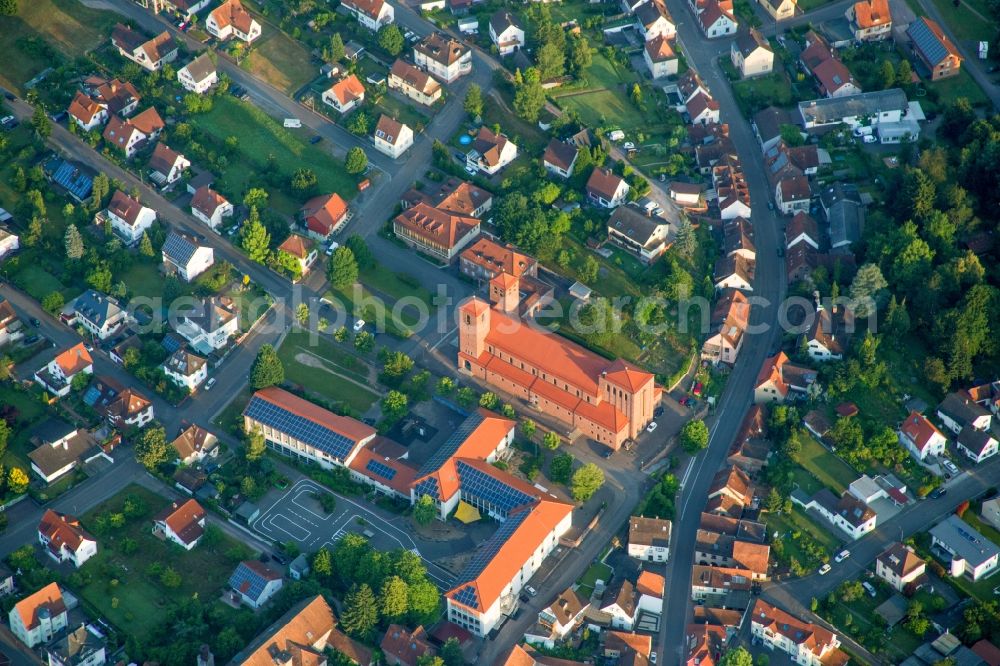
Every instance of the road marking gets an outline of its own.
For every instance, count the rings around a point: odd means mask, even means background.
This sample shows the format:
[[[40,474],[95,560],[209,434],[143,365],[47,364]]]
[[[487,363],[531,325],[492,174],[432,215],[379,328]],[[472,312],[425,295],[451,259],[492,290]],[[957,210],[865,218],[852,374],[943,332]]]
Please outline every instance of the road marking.
[[[685,471],[679,484],[679,488],[683,488],[687,482],[694,468],[694,458],[689,459],[688,465]]]
[[[457,325],[449,331],[444,334],[436,343],[429,348],[432,352],[436,350],[440,345],[449,340],[456,330],[457,330],[458,326]]]

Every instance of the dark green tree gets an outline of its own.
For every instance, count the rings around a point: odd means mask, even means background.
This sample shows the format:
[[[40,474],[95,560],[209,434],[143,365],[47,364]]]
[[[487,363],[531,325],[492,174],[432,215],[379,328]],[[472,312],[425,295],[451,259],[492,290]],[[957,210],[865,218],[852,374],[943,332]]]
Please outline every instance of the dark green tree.
[[[344,600],[344,607],[341,617],[341,626],[349,635],[363,640],[370,639],[379,619],[377,602],[371,588],[366,584],[354,587],[349,591]]]
[[[358,264],[353,253],[349,247],[341,246],[335,250],[329,262],[327,275],[332,287],[339,289],[347,287],[353,284],[357,281],[359,272]]]
[[[402,51],[405,46],[405,39],[403,33],[397,25],[390,23],[379,29],[377,36],[379,46],[393,56],[398,56]]]
[[[249,384],[252,389],[257,390],[280,384],[284,381],[285,375],[283,364],[273,346],[269,344],[265,344],[260,348],[250,369]]]
[[[708,446],[709,438],[709,431],[703,420],[692,420],[685,424],[680,433],[680,442],[685,451],[693,454],[702,450]]]

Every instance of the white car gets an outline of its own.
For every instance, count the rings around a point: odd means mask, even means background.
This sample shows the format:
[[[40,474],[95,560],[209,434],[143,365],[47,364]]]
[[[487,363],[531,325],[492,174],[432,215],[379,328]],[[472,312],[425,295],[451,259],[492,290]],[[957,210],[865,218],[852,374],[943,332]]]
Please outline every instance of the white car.
[[[851,553],[848,549],[843,550],[835,556],[835,562],[839,563],[849,558]]]
[[[657,653],[655,652],[651,652],[649,657],[649,661],[652,665],[657,663]]]
[[[630,141],[623,144],[623,148],[626,150],[632,150],[636,148],[635,143]]]
[[[657,423],[654,421],[649,423],[646,429],[647,433],[651,433],[655,431],[657,427]]]
[[[366,323],[363,319],[359,319],[353,324],[353,329],[355,333],[360,332],[364,327]]]
[[[525,587],[525,589],[529,595],[533,597],[537,595],[538,594],[537,590],[533,587],[529,585]]]
[[[830,572],[832,568],[830,564],[826,563],[820,567],[818,571],[819,575],[825,575]]]
[[[953,476],[959,474],[959,470],[955,464],[951,461],[946,459],[942,459],[941,463],[944,468],[947,472]]]
[[[205,385],[205,391],[209,391],[213,388],[217,381],[215,377],[211,377],[213,378],[209,378]]]
[[[478,169],[474,167],[470,166],[467,165],[465,168],[466,172],[470,174],[471,175],[475,175],[478,173]]]

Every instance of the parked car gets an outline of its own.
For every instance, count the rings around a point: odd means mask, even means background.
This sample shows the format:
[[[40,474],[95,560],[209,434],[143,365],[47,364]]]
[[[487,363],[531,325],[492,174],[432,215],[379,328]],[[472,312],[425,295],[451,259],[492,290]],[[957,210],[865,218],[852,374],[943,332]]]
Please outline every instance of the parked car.
[[[468,166],[465,167],[465,171],[471,175],[475,175],[478,173],[478,169],[474,167],[466,165]]]
[[[942,497],[946,494],[947,490],[941,487],[937,487],[927,496],[931,499],[937,499]]]
[[[366,323],[363,319],[359,319],[353,324],[353,329],[355,333],[360,332],[364,327]]]
[[[651,421],[646,428],[647,433],[651,433],[655,431],[657,427],[657,423],[655,421]]]
[[[205,385],[205,391],[207,391],[211,390],[214,386],[217,380],[215,377],[211,377],[213,378],[209,378]]]
[[[531,597],[537,596],[538,592],[535,588],[529,585],[525,587],[525,589]]]
[[[949,473],[952,475],[956,475],[960,473],[960,471],[956,465],[951,461],[947,459],[942,459],[941,462],[942,467]]]
[[[36,328],[40,326],[40,321],[36,318],[32,317],[30,320],[31,325]]]
[[[652,665],[657,663],[657,653],[655,652],[651,652],[649,657],[649,661]]]
[[[614,450],[609,448],[601,454],[603,458],[607,459],[611,458],[614,453]]]
[[[659,406],[654,409],[654,417],[658,418],[659,417],[663,415],[664,411],[664,407],[660,406]]]
[[[825,575],[830,572],[832,568],[830,564],[826,563],[820,567],[818,571],[819,575]]]
[[[849,558],[851,554],[849,550],[845,549],[838,553],[835,557],[835,562],[839,563]]]
[[[703,386],[702,382],[696,382],[692,390],[693,395],[697,396],[701,395],[703,390]]]
[[[866,581],[862,581],[862,585],[871,598],[876,598],[877,594],[876,590],[873,585]]]
[[[312,144],[316,144],[322,141],[323,137],[319,135],[316,135],[310,139],[310,143]]]

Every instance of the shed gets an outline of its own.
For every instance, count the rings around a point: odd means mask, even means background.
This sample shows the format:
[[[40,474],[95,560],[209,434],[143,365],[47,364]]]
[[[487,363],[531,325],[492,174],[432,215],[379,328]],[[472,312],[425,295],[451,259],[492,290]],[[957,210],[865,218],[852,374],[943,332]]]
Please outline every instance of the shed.
[[[900,594],[896,593],[880,605],[875,610],[876,614],[884,619],[888,627],[890,628],[896,625],[906,616],[908,604],[906,599]]]
[[[578,300],[584,301],[588,301],[593,291],[588,287],[580,282],[575,282],[570,287],[568,291],[571,296]]]
[[[259,507],[255,504],[249,501],[244,501],[235,511],[233,515],[248,524],[250,523],[258,517],[260,513]]]

